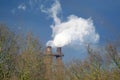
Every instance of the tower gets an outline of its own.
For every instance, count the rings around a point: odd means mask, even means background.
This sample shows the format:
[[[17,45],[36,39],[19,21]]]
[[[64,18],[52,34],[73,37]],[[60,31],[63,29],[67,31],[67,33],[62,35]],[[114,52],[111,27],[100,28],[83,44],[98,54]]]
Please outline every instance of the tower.
[[[64,70],[63,72],[63,68],[62,57],[63,55],[61,51],[61,47],[57,47],[56,52],[54,55],[52,52],[52,47],[50,46],[48,46],[45,51],[45,56],[44,60],[45,66],[45,79],[48,80],[53,80],[53,73],[56,74],[54,76],[56,76],[57,80],[63,80],[63,75],[62,77]],[[56,66],[53,67],[53,58],[55,57]],[[54,73],[53,68],[55,68],[56,69]]]
[[[48,46],[45,51],[44,63],[45,65],[45,79],[48,80],[52,80],[52,73],[51,75],[52,71],[52,51],[51,46]]]

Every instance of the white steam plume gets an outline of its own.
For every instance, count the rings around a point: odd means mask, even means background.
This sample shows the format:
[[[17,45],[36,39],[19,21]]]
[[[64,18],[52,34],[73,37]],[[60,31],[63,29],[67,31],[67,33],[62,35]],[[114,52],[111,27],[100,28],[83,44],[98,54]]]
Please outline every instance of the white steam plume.
[[[53,19],[54,20],[54,24],[51,25],[52,31],[53,33],[52,34],[53,40],[49,40],[47,43],[47,46],[57,47],[61,47],[72,44],[82,45],[88,43],[97,43],[99,40],[99,36],[95,31],[95,27],[94,27],[92,19],[88,18],[90,19],[85,19],[80,17],[74,16],[76,15],[71,15],[68,17],[67,18],[68,20],[64,22],[61,22],[60,18],[58,18],[58,15],[61,10],[61,6],[58,0],[55,0],[57,1],[53,4],[51,8],[46,11],[41,8],[42,10],[43,11],[48,13]]]
[[[62,23],[61,22],[61,20],[57,17],[59,13],[60,11],[61,13],[61,6],[58,0],[55,1],[55,2],[50,9],[45,9],[47,10],[43,9],[43,5],[41,5],[41,11],[45,13],[49,14],[49,16],[53,18],[55,25]]]

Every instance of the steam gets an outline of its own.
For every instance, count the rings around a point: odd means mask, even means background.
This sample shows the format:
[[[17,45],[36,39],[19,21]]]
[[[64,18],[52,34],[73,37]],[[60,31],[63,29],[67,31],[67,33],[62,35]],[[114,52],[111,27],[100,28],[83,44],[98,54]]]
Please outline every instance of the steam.
[[[60,24],[61,24],[61,20],[58,18],[58,14],[62,11],[61,8],[61,6],[58,0],[56,0],[56,1],[52,6],[50,9],[43,9],[44,7],[45,6],[41,5],[41,11],[45,13],[49,14],[49,16],[53,18],[55,25]]]
[[[99,40],[99,34],[96,33],[95,28],[93,22],[91,18],[87,19],[81,18],[82,17],[78,17],[75,15],[71,15],[67,17],[67,21],[63,22],[62,22],[58,16],[58,14],[62,11],[61,6],[58,0],[55,1],[55,2],[50,9],[44,10],[41,6],[41,10],[46,13],[50,15],[50,17],[52,17],[54,21],[54,24],[51,25],[52,31],[52,37],[53,39],[48,41],[46,45],[48,46],[57,47],[62,47],[68,45],[82,45],[88,43],[93,43],[93,44],[98,42]]]

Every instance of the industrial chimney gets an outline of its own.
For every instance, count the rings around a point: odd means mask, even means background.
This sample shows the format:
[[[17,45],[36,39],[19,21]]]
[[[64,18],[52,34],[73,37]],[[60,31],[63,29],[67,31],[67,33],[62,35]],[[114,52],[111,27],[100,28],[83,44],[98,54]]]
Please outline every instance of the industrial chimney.
[[[45,70],[45,76],[46,80],[52,80],[53,79],[52,76],[52,64],[53,60],[52,62],[54,56],[56,59],[56,68],[57,74],[56,72],[57,77],[61,77],[58,79],[63,80],[63,76],[62,78],[63,72],[63,68],[62,57],[63,55],[61,50],[62,48],[61,47],[57,47],[56,51],[53,55],[52,51],[52,47],[51,46],[47,46],[45,52],[45,59],[44,57],[45,68],[46,72]]]
[[[59,54],[61,54],[61,47],[57,47],[56,53],[57,52]]]
[[[56,57],[58,65],[62,65],[62,56],[63,56],[61,51],[61,47],[57,47],[56,54],[57,52]]]
[[[57,68],[57,77],[60,77],[57,79],[62,80],[63,80],[63,75],[64,73],[63,68],[62,57],[63,55],[61,51],[63,49],[61,47],[57,47],[56,52],[56,56]]]
[[[46,80],[52,80],[52,74],[51,76],[52,70],[52,50],[51,46],[47,46],[45,52],[44,62],[45,64],[45,76]]]

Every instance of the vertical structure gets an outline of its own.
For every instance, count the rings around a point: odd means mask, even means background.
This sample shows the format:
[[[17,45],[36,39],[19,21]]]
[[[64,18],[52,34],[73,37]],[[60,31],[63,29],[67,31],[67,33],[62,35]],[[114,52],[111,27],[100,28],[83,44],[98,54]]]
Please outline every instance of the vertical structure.
[[[58,80],[63,80],[63,74],[64,76],[63,72],[64,74],[63,68],[62,57],[63,55],[61,51],[61,47],[57,47],[56,53],[57,52],[56,56],[57,66],[57,74]]]
[[[64,75],[63,72],[64,74],[63,69],[62,57],[63,55],[61,51],[61,47],[57,47],[56,52],[56,54],[52,54],[52,50],[51,46],[48,46],[45,51],[45,56],[44,60],[45,66],[45,79],[48,80],[53,80],[53,77],[52,73],[53,75],[52,68],[52,60],[54,56],[56,59],[56,74],[55,74],[57,78],[54,80],[58,79],[56,80],[63,80],[64,77],[62,76]]]
[[[45,76],[46,80],[52,80],[52,74],[51,76],[52,70],[52,51],[51,46],[48,46],[45,51],[45,57],[44,61],[45,65]]]
[[[62,56],[63,56],[61,51],[61,47],[58,47],[56,51],[57,53],[56,58],[58,66],[58,67],[62,66]],[[59,69],[58,68],[58,70],[59,70]]]

